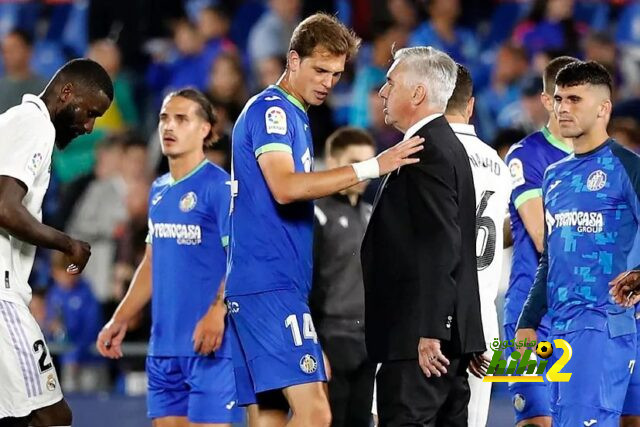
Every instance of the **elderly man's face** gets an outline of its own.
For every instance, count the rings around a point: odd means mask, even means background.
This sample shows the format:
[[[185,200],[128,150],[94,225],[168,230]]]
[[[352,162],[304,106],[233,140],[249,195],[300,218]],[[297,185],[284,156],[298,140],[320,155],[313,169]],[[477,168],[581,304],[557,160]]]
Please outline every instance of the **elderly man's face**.
[[[414,88],[410,81],[410,73],[405,64],[395,61],[387,73],[386,82],[379,92],[379,96],[383,99],[383,110],[385,117],[385,124],[393,126],[404,133],[408,128],[408,121],[411,116],[411,106],[412,92]]]

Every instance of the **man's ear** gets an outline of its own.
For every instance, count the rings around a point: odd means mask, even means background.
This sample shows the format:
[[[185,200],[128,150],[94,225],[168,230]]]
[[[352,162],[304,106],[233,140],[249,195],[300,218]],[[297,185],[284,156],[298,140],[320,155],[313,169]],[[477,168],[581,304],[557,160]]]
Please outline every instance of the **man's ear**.
[[[467,105],[465,111],[465,116],[467,120],[467,122],[469,122],[473,114],[475,102],[475,98],[473,96],[468,100]]]
[[[287,69],[294,72],[298,70],[300,65],[301,59],[298,53],[294,50],[290,50],[287,55]]]
[[[540,93],[540,100],[544,107],[547,111],[549,114],[553,114],[554,110],[554,101],[553,96],[551,96],[545,92]]]
[[[427,97],[426,88],[423,84],[419,84],[414,87],[414,88],[411,101],[413,105],[417,105],[421,104],[425,101]]]
[[[70,99],[73,94],[74,90],[74,88],[73,84],[69,82],[63,85],[60,91],[59,97],[61,101],[66,102]]]
[[[607,99],[599,106],[598,116],[599,118],[604,117],[610,117],[612,110],[612,104],[611,100]]]

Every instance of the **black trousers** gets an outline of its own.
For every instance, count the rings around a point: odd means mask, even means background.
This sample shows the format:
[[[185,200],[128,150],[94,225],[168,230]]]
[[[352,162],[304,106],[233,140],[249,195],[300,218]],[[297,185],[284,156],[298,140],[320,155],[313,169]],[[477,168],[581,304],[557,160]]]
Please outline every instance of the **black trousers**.
[[[333,370],[331,380],[328,385],[329,387],[329,398],[332,414],[332,427],[369,427],[371,424],[371,413],[373,390],[375,375],[376,364],[368,361],[365,361],[355,369],[346,371],[340,370]]]
[[[377,399],[379,422],[379,427],[407,427],[411,426],[430,427],[466,427],[470,392],[466,370],[470,361],[467,357],[451,359],[447,374],[440,377],[433,376],[428,379],[422,371],[417,360],[409,360],[384,362],[376,377],[377,383]]]

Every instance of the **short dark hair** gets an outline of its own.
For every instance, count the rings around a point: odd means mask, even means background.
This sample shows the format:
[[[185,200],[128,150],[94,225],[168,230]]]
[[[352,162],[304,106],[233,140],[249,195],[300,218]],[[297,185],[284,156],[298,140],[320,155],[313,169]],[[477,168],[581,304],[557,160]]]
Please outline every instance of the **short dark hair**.
[[[606,86],[611,94],[613,87],[612,78],[607,69],[596,61],[579,61],[568,64],[558,72],[556,79],[556,85],[566,87],[588,84],[596,86]]]
[[[312,55],[315,48],[320,46],[326,49],[333,55],[346,55],[347,60],[351,59],[357,54],[361,41],[354,31],[348,28],[335,17],[325,13],[316,13],[303,20],[295,29],[292,35],[290,43],[289,50],[295,50],[301,58],[307,57]]]
[[[209,100],[203,93],[196,89],[188,87],[190,88],[185,88],[169,93],[164,99],[169,99],[177,96],[187,99],[196,103],[199,107],[197,110],[196,114],[212,126],[211,127],[209,132],[204,139],[204,148],[209,148],[217,142],[218,138],[214,130],[217,120],[212,103]]]
[[[371,135],[366,130],[355,127],[343,126],[334,131],[327,139],[325,150],[327,156],[336,157],[346,150],[349,146],[356,145],[366,145],[375,149],[375,143]]]
[[[102,91],[112,102],[114,95],[113,84],[111,79],[108,74],[100,64],[88,58],[81,58],[69,61],[58,70],[52,79],[52,83],[60,83],[64,84],[69,83],[79,85],[92,92]]]
[[[446,113],[450,113],[454,111],[463,111],[466,107],[468,102],[472,96],[473,90],[473,83],[471,75],[468,69],[464,65],[457,63],[457,77],[455,86],[452,94],[448,101],[446,109]]]
[[[217,15],[223,19],[228,20],[230,20],[230,15],[231,15],[227,7],[225,7],[221,5],[208,5],[204,7],[203,7],[201,11],[201,13],[207,12],[210,13]]]
[[[578,59],[570,56],[560,56],[551,60],[547,65],[544,70],[543,75],[543,91],[549,95],[553,95],[556,82],[556,78],[559,71],[565,66],[574,62],[579,61]]]
[[[34,39],[32,35],[33,34],[31,34],[25,30],[19,28],[15,28],[8,32],[5,36],[5,38],[9,36],[15,36],[22,40],[23,43],[30,48],[34,45],[33,44]]]

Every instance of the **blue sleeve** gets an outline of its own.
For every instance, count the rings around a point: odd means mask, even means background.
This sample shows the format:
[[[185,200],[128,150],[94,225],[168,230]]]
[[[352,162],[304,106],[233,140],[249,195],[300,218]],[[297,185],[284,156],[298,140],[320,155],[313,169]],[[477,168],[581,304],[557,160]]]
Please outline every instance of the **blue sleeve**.
[[[539,154],[531,153],[526,147],[515,145],[506,157],[506,162],[509,168],[512,182],[512,186],[511,201],[517,209],[528,200],[542,196],[542,182],[544,173],[544,169],[539,159]]]
[[[618,159],[622,165],[627,179],[623,181],[624,188],[623,193],[639,228],[640,226],[640,156],[615,143],[610,145],[612,152]],[[632,269],[635,270],[640,270],[640,264]]]
[[[213,194],[214,200],[211,201],[215,211],[215,215],[222,246],[226,249],[229,243],[230,224],[229,223],[230,217],[229,210],[230,212],[231,192],[230,186],[225,182],[230,180],[229,176],[225,181],[221,181],[216,184],[216,188]]]
[[[517,324],[517,329],[522,329],[526,328],[537,329],[543,317],[546,313],[548,309],[547,294],[548,260],[547,235],[547,229],[545,224],[544,247],[535,276],[534,283],[529,293],[526,301],[524,305]]]
[[[293,143],[295,139],[294,123],[296,116],[290,109],[286,101],[281,97],[274,95],[257,101],[248,109],[246,118],[247,130],[252,142],[252,148],[257,159],[263,153],[275,151],[293,153]]]

